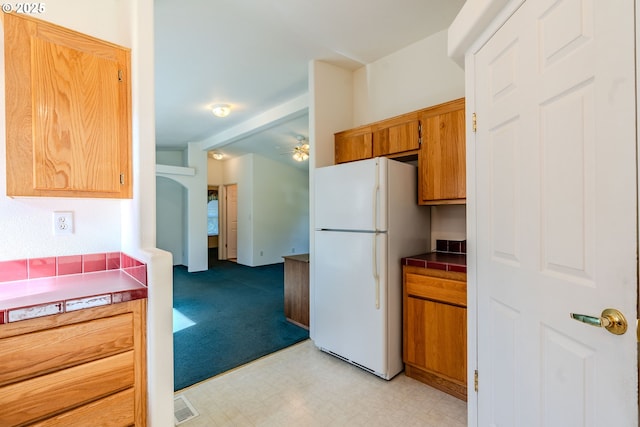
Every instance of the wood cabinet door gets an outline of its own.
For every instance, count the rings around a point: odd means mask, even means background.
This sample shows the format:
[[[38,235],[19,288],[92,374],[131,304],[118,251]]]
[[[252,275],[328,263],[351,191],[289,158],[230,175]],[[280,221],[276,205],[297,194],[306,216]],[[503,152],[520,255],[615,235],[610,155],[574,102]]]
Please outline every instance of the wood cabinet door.
[[[346,133],[339,133],[335,135],[335,164],[371,158],[373,153],[372,148],[372,134],[369,130],[364,132],[354,133],[344,132]]]
[[[466,164],[465,141],[465,121],[464,102],[462,108],[424,118],[422,122],[422,134],[423,142],[419,156],[419,203],[424,204],[453,203],[463,203],[466,196]]]
[[[419,120],[412,120],[407,122],[383,128],[378,130],[373,133],[373,157],[384,156],[418,149],[420,144]]]
[[[5,14],[5,78],[7,105],[7,195],[13,196],[109,197],[116,198],[131,198],[131,160],[130,53],[127,49],[48,23],[20,15]]]
[[[466,384],[466,309],[461,307],[417,298],[409,297],[405,299],[406,305],[405,309],[407,318],[412,320],[406,324],[405,333],[405,362],[418,366],[456,381],[462,384]]]

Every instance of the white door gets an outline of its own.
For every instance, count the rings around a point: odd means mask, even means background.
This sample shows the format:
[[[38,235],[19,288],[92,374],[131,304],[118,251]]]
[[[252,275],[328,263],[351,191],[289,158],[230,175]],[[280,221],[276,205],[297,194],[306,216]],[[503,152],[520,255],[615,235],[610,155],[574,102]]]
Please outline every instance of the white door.
[[[226,185],[226,222],[227,226],[226,241],[226,249],[227,259],[237,259],[237,227],[238,223],[237,216],[237,184]]]
[[[315,345],[358,364],[381,376],[388,376],[387,339],[387,309],[386,264],[380,261],[386,259],[387,234],[331,231],[315,231],[315,282],[314,309],[315,313],[314,338]],[[375,273],[382,279],[376,282]]]
[[[475,56],[475,107],[479,126],[475,136],[476,166],[476,230],[478,335],[477,366],[479,373],[478,426],[637,426],[637,353],[635,328],[637,293],[636,165],[634,35],[634,2],[627,0],[527,0]],[[616,308],[626,316],[630,329],[622,336],[570,319],[570,312],[599,316],[604,308]]]

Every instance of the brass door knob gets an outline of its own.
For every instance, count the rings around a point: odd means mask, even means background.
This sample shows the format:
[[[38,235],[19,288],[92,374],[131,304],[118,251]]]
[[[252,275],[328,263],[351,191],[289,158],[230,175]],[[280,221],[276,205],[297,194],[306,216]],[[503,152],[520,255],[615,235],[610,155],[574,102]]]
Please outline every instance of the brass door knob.
[[[603,310],[600,317],[596,317],[582,314],[570,313],[571,318],[590,325],[598,327],[603,327],[613,334],[620,335],[624,334],[626,332],[628,325],[626,319],[622,313],[615,309],[610,308]]]

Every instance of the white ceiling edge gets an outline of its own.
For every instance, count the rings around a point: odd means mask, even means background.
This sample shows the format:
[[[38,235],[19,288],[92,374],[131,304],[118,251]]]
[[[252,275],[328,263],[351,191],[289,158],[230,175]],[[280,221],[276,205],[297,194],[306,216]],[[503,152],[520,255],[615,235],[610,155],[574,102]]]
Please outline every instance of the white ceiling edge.
[[[448,55],[459,65],[464,69],[464,60],[466,52],[485,30],[491,22],[510,0],[467,0],[454,20],[451,24],[448,30]]]
[[[201,149],[206,151],[224,146],[248,137],[308,113],[309,105],[309,95],[306,93],[283,103],[235,126],[199,142]]]

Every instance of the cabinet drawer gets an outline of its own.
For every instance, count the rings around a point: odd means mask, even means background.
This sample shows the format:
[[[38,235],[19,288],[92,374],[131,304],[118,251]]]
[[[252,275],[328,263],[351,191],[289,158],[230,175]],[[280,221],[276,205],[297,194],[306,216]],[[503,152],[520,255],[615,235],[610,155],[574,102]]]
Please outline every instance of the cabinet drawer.
[[[462,307],[466,307],[466,282],[433,277],[411,273],[405,273],[405,283],[407,295],[457,305]]]
[[[135,424],[134,415],[134,390],[131,388],[72,410],[34,424],[30,424],[30,427],[86,427],[88,418],[92,420],[92,425],[104,427],[115,427],[130,426]]]
[[[79,364],[132,349],[134,343],[133,332],[133,313],[126,313],[120,315],[54,328],[13,337],[5,338],[0,340],[0,385],[6,384]]]
[[[59,413],[68,408],[73,408],[99,399],[134,386],[134,351],[120,354],[6,386],[0,388],[0,425],[5,426],[17,425],[44,418],[51,414]]]

